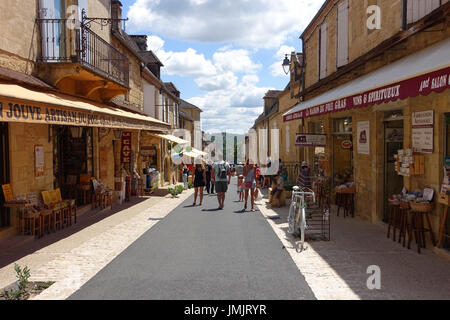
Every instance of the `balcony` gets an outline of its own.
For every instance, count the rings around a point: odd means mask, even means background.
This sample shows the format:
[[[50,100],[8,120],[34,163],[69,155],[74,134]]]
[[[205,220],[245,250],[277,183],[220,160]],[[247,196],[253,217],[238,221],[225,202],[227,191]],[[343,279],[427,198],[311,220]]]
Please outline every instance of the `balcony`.
[[[125,93],[129,87],[129,61],[127,57],[90,29],[82,25],[74,29],[75,21],[66,19],[37,19],[41,34],[41,51],[38,60],[38,75],[60,89],[69,93],[81,95],[104,101]]]

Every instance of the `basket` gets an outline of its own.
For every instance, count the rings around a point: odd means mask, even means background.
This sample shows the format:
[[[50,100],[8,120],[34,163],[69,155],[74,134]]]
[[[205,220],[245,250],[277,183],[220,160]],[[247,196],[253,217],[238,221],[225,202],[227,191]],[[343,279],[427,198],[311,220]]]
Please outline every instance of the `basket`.
[[[413,201],[409,202],[412,211],[426,213],[433,211],[433,203],[429,202],[420,203],[412,202]]]
[[[400,207],[401,209],[405,209],[409,210],[411,208],[409,203],[408,202],[400,201]]]

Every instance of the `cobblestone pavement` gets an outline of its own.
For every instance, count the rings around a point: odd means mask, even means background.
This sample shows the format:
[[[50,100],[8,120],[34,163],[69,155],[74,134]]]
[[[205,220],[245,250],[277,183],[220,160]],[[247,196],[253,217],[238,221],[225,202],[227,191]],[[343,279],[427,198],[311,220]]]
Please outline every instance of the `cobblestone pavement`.
[[[31,270],[31,276],[30,281],[51,281],[56,283],[34,299],[41,300],[64,300],[77,290],[143,234],[154,226],[181,203],[192,195],[193,191],[189,190],[175,200],[168,196],[164,198],[153,197],[139,203],[134,203],[128,208],[115,213],[60,240],[36,250],[9,264],[0,269],[0,288],[6,287],[15,281],[15,274],[13,269],[14,263],[24,266],[28,266]],[[21,246],[10,248],[11,253],[7,251],[2,253],[0,260],[1,266],[5,265],[4,261],[8,261],[10,254],[15,254],[32,246],[39,246],[39,242],[58,236],[71,228],[67,228],[37,241],[25,243]]]
[[[333,212],[331,216],[331,242],[308,242],[306,251],[297,253],[294,247],[295,240],[287,231],[288,227],[287,220],[289,207],[273,209],[269,207],[268,200],[262,200],[259,206],[260,210],[284,245],[316,296],[320,300],[366,300],[389,299],[401,300],[406,299],[420,300],[435,299],[450,299],[450,261],[429,250],[423,250],[419,256],[414,243],[409,251],[387,237],[387,226],[380,224],[375,224],[356,218],[347,218],[339,217]],[[381,290],[368,290],[367,281],[371,274],[367,273],[368,266],[378,265],[381,270]]]

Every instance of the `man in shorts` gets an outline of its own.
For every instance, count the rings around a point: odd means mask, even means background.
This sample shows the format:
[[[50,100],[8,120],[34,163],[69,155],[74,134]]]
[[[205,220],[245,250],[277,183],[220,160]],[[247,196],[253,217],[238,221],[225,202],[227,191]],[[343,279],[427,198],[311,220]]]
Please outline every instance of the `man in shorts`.
[[[215,179],[215,186],[219,204],[219,210],[223,210],[224,207],[225,195],[228,190],[228,186],[231,182],[231,174],[230,165],[226,162],[222,160],[217,162],[213,164],[213,170],[212,174],[214,175]]]

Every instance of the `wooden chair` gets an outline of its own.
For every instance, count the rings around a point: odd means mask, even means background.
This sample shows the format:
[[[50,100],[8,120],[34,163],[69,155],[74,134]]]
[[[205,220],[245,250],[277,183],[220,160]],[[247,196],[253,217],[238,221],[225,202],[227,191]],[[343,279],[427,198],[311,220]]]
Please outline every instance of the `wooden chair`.
[[[57,203],[59,203],[62,212],[63,224],[65,226],[70,226],[71,224],[70,204],[69,201],[66,201],[62,199],[61,191],[58,187],[56,190],[51,191],[56,202]]]
[[[63,220],[62,211],[59,203],[57,203],[56,199],[55,194],[50,191],[42,191],[42,196],[45,206],[52,211],[52,214],[51,214],[53,230],[56,231],[57,227],[62,228],[63,226]]]
[[[430,220],[429,215],[433,210],[432,204],[424,204],[423,206],[414,203],[410,203],[411,206],[410,215],[411,222],[409,226],[409,231],[410,235],[408,243],[408,249],[410,249],[411,239],[412,241],[412,235],[414,234],[416,241],[419,255],[421,252],[421,248],[426,248],[426,242],[425,233],[430,233],[433,246],[436,246],[436,242],[432,228],[432,225]],[[424,215],[426,219],[428,224],[428,228],[424,228]]]
[[[399,211],[400,207],[400,203],[390,202],[389,203],[389,208],[388,225],[388,229],[387,238],[390,238],[391,232],[391,227],[393,230],[393,240],[395,243],[396,239],[396,232],[398,228],[400,231]]]
[[[41,217],[39,212],[25,212],[23,216],[24,224],[24,228],[23,233],[25,234],[29,233],[30,235],[40,237],[41,235],[42,226],[42,222]]]

